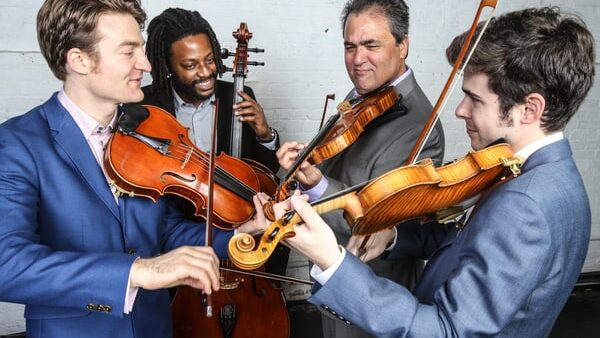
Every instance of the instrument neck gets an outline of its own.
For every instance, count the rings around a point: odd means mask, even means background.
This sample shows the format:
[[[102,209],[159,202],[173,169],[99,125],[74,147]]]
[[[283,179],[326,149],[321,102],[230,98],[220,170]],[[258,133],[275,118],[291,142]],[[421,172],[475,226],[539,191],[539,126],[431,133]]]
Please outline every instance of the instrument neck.
[[[323,214],[335,210],[344,210],[349,217],[353,220],[359,218],[363,215],[363,208],[356,191],[359,191],[369,183],[369,181],[348,188],[326,197],[311,203],[312,206],[318,214]]]
[[[340,117],[340,114],[333,114],[327,121],[324,127],[321,128],[318,133],[311,141],[298,157],[297,159],[288,172],[283,181],[287,182],[291,180],[300,166],[306,159],[310,157],[312,150],[320,144],[322,140],[326,137],[328,133],[335,124]]]
[[[243,122],[235,114],[232,110],[231,118],[232,120],[231,127],[232,125],[230,145],[231,143],[231,156],[236,158],[241,159],[242,155],[242,126]],[[243,99],[238,93],[243,90],[244,86],[245,75],[240,75],[234,74],[234,82],[233,105],[240,103]]]

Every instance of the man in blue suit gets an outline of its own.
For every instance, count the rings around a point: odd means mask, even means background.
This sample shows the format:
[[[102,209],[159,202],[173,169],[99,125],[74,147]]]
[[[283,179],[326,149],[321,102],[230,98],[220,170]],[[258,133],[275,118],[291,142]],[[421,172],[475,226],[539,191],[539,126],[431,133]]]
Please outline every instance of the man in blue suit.
[[[37,16],[38,38],[42,52],[55,76],[64,82],[63,88],[43,104],[0,125],[0,285],[0,300],[25,304],[27,337],[81,338],[90,335],[97,337],[171,337],[171,330],[168,292],[164,288],[186,284],[208,293],[219,288],[218,258],[212,248],[197,246],[204,244],[204,224],[185,220],[171,205],[167,197],[155,203],[143,197],[117,197],[103,172],[102,158],[105,145],[116,122],[118,104],[139,101],[144,97],[140,87],[143,73],[151,70],[143,49],[144,42],[140,28],[147,17],[137,0],[46,0]],[[217,231],[214,242],[217,252],[223,253],[229,234]]]
[[[589,91],[594,77],[594,40],[582,21],[555,8],[521,10],[500,16],[491,22],[466,69],[462,89],[466,95],[456,110],[456,116],[464,120],[473,149],[481,149],[501,138],[507,141],[518,155],[525,159],[520,175],[486,192],[464,226],[429,224],[404,224],[397,226],[398,236],[389,257],[416,256],[429,260],[413,293],[401,286],[376,275],[350,252],[338,246],[332,231],[308,204],[298,197],[293,197],[291,203],[306,223],[296,226],[296,236],[287,241],[316,264],[311,273],[317,283],[309,300],[343,321],[358,326],[379,337],[543,337],[548,335],[577,278],[585,258],[590,234],[590,210],[589,201],[563,130]],[[462,34],[455,39],[447,50],[448,59],[453,65],[467,34]]]

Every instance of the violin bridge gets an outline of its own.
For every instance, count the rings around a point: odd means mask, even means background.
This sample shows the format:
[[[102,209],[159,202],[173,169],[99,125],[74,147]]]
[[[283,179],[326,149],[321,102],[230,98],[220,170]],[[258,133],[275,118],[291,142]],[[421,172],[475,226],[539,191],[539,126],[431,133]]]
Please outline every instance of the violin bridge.
[[[521,171],[521,167],[524,162],[524,161],[523,157],[517,155],[511,158],[502,158],[501,161],[503,166],[509,168],[509,169],[514,176],[516,176],[520,175]]]
[[[181,166],[181,170],[182,168],[183,170],[189,161],[193,153],[193,148],[192,146],[186,154],[183,162]]]

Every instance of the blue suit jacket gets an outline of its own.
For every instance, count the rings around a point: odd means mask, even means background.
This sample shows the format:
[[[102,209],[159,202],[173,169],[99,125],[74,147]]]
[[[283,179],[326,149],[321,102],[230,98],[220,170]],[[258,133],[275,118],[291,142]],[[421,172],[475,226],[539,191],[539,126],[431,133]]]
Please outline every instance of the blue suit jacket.
[[[121,197],[117,206],[102,172],[78,126],[54,95],[50,100],[29,112],[0,125],[0,254],[0,300],[26,304],[25,314],[28,337],[80,338],[90,335],[97,337],[171,337],[171,330],[168,292],[164,290],[153,291],[139,290],[132,313],[124,316],[123,308],[131,264],[138,257],[151,257],[184,244],[202,245],[204,241],[204,224],[185,220],[171,205],[167,196],[154,203],[149,199],[138,197]],[[229,234],[216,231],[214,243],[218,253],[224,253]]]
[[[548,335],[553,323],[569,295],[579,274],[585,258],[590,234],[590,207],[581,177],[574,163],[568,141],[563,140],[544,147],[532,154],[522,168],[522,175],[496,187],[479,204],[465,228],[461,232],[452,227],[433,224],[399,226],[398,240],[391,258],[409,254],[430,258],[413,294],[403,287],[388,280],[377,277],[368,268],[348,252],[341,266],[324,286],[317,286],[310,301],[380,337],[543,337]]]

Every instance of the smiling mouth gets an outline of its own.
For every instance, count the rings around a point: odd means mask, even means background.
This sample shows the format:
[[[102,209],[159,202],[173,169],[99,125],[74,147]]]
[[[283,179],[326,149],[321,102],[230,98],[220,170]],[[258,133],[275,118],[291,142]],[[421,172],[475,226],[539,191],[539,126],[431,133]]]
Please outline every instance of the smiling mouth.
[[[210,89],[213,87],[213,83],[214,83],[212,78],[205,78],[207,79],[197,80],[196,80],[192,83],[194,87],[206,90],[206,89]]]

